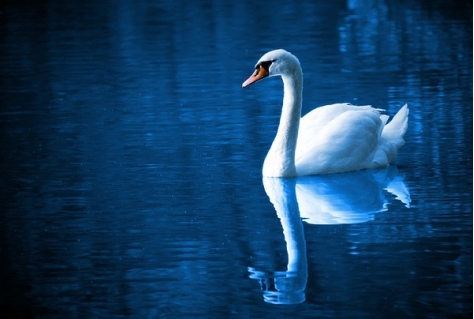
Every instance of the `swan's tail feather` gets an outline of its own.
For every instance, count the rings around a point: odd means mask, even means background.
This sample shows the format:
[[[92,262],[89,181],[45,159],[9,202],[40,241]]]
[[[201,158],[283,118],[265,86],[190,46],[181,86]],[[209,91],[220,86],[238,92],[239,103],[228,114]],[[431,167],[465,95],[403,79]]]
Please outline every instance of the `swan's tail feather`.
[[[382,132],[382,136],[384,137],[396,146],[397,149],[404,145],[405,142],[403,138],[406,132],[408,124],[408,119],[409,109],[406,103],[397,113],[393,118],[384,128]]]
[[[382,114],[381,116],[380,114],[380,118],[382,121],[384,127],[388,121],[389,117],[390,116],[386,115]]]

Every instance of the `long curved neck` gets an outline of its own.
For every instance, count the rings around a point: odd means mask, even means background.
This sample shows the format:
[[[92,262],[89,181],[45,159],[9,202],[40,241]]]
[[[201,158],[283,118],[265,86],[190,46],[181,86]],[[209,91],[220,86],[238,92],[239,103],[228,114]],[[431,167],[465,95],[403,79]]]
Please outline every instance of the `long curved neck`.
[[[293,74],[287,75],[282,75],[284,87],[284,93],[282,110],[279,127],[275,138],[265,160],[263,168],[263,175],[271,177],[288,177],[296,175],[295,162],[295,153],[301,114],[302,102],[303,77],[301,69],[298,65]]]

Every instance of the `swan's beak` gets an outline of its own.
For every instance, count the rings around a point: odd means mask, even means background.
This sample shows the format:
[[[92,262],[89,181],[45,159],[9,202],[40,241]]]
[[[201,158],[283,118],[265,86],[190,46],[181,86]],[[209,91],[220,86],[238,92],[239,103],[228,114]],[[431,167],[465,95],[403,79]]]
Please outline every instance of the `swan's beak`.
[[[262,65],[258,65],[254,73],[242,84],[242,88],[244,88],[266,77],[270,74],[269,73]]]

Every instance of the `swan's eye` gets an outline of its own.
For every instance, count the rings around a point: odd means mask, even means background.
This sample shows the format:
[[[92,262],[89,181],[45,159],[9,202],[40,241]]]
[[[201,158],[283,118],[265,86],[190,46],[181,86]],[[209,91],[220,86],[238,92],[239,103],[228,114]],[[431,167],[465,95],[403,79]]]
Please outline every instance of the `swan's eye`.
[[[270,65],[276,60],[271,60],[273,61],[265,61],[260,63],[260,64],[268,73]]]

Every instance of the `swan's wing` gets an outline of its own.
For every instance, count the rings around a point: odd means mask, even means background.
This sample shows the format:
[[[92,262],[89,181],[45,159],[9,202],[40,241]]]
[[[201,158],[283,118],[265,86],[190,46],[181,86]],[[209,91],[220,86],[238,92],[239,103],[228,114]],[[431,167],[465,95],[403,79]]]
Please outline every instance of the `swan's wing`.
[[[302,120],[299,133],[296,151],[296,167],[298,174],[319,174],[355,170],[363,168],[372,158],[378,142],[383,126],[378,110],[368,106],[358,107],[348,104],[335,104],[309,113]]]
[[[314,140],[315,133],[319,132],[325,128],[331,121],[346,112],[352,111],[367,112],[379,114],[380,109],[375,109],[368,105],[364,106],[357,106],[347,103],[339,103],[320,107],[319,107],[311,111],[301,118],[299,132],[298,142],[301,142],[302,146],[306,144],[306,139]]]
[[[327,125],[327,123],[335,118],[340,115],[348,111],[352,111],[364,109],[372,107],[368,106],[362,106],[358,107],[348,103],[339,103],[337,104],[327,105],[314,109],[301,118],[300,127],[300,131],[310,130],[314,130],[319,129]]]

